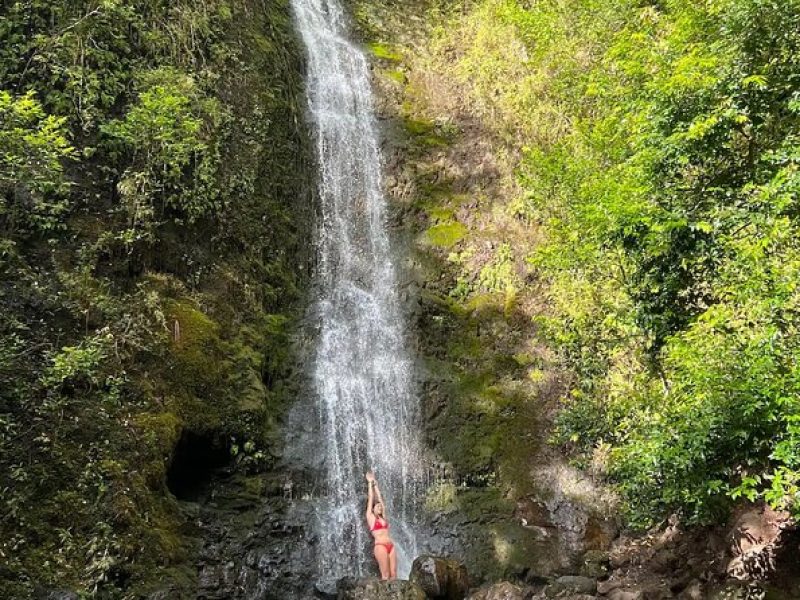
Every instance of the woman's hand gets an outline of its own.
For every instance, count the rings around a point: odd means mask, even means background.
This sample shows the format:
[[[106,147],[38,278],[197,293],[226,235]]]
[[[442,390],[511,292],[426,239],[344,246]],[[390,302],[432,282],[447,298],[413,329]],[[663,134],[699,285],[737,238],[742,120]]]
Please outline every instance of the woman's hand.
[[[366,472],[365,477],[368,482],[370,482],[370,483],[375,481],[375,477],[372,471],[371,470]]]

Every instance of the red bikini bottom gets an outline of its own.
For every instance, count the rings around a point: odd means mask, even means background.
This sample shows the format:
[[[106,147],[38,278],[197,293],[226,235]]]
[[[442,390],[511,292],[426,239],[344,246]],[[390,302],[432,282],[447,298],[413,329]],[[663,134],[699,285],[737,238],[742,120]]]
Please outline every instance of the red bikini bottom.
[[[393,550],[394,546],[392,542],[375,542],[375,546],[383,546],[386,548],[387,554],[391,554]]]

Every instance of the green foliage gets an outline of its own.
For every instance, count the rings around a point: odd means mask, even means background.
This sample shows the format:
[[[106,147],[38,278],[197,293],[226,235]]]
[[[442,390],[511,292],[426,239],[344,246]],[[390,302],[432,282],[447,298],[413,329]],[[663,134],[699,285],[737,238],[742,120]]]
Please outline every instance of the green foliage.
[[[66,209],[67,183],[64,179],[62,161],[72,156],[74,151],[69,144],[65,125],[66,119],[47,114],[33,92],[17,97],[12,96],[9,92],[0,90],[0,211],[0,225],[4,231],[23,229],[46,231],[62,226],[59,218]]]
[[[304,255],[312,204],[307,198],[308,145],[301,118],[300,58],[287,1],[218,0],[62,2],[37,0],[7,4],[0,19],[0,520],[1,541],[0,597],[27,598],[40,588],[72,588],[84,597],[129,598],[148,595],[154,585],[167,586],[165,573],[177,573],[176,587],[191,587],[195,571],[181,513],[166,486],[166,467],[183,430],[210,431],[239,445],[239,468],[257,472],[268,466],[278,418],[290,395],[288,339],[305,274]]]
[[[109,351],[109,342],[114,338],[108,333],[100,332],[99,336],[83,340],[79,346],[65,347],[59,352],[54,355],[52,367],[45,374],[41,382],[47,386],[61,386],[68,382],[73,383],[83,380],[89,384],[96,386],[100,384],[99,374],[101,366]]]
[[[130,228],[124,235],[136,237],[142,229],[145,235],[153,237],[152,228],[165,218],[164,208],[175,209],[178,216],[191,223],[202,217],[214,215],[220,209],[216,177],[218,151],[211,142],[205,141],[221,123],[222,116],[216,99],[203,99],[192,78],[172,69],[161,69],[143,74],[138,102],[131,107],[123,120],[115,120],[101,127],[101,131],[112,139],[120,154],[131,157],[131,165],[122,173],[118,189],[127,211]]]
[[[538,319],[563,365],[574,374],[572,392],[560,416],[556,438],[582,462],[608,454],[607,473],[625,495],[633,524],[647,525],[669,511],[680,510],[692,521],[708,521],[724,513],[732,500],[764,498],[776,506],[799,511],[798,482],[797,326],[798,212],[800,174],[800,3],[727,0],[709,3],[682,1],[644,4],[627,0],[525,3],[514,0],[485,0],[450,16],[447,26],[436,30],[442,56],[457,56],[453,70],[470,95],[467,101],[502,136],[525,145],[517,179],[525,192],[512,208],[517,217],[543,225],[547,238],[527,259],[547,282],[550,313]],[[496,265],[484,270],[486,285],[491,288]]]

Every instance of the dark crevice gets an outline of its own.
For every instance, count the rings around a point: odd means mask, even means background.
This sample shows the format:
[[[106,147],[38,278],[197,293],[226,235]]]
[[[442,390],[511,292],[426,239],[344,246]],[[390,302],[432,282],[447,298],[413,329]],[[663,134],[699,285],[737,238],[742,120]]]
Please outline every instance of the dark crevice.
[[[169,489],[177,499],[196,502],[205,500],[214,477],[233,463],[229,445],[225,438],[214,432],[199,433],[190,431],[184,431],[175,449],[167,475],[167,484]]]

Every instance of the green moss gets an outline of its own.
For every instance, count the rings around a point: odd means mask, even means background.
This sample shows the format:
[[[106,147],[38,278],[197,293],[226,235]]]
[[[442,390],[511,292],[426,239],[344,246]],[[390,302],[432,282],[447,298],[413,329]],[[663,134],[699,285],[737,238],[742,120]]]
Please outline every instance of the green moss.
[[[433,121],[429,120],[413,118],[406,118],[404,121],[404,125],[407,132],[414,136],[422,136],[431,134],[435,129],[435,125]]]
[[[210,341],[219,337],[219,326],[205,314],[196,308],[190,300],[170,302],[167,307],[167,313],[170,324],[173,325],[173,338],[174,346],[179,353],[192,351]],[[174,327],[177,322],[178,328]]]
[[[465,308],[468,312],[480,314],[485,317],[491,315],[498,315],[502,314],[505,303],[505,295],[501,293],[479,293],[473,295],[465,304]]]
[[[259,498],[263,496],[265,488],[265,482],[263,477],[259,476],[249,477],[243,478],[242,484],[246,491],[246,493],[256,498]]]
[[[455,245],[463,239],[467,233],[467,228],[459,222],[455,221],[456,222],[442,223],[433,226],[426,230],[425,235],[425,240],[431,245],[442,248],[450,248]]]
[[[133,423],[141,432],[142,438],[152,447],[166,456],[170,453],[177,443],[183,422],[174,414],[170,412],[158,412],[156,413],[143,413],[136,415],[133,419]]]
[[[495,517],[506,515],[510,515],[513,513],[514,505],[509,499],[505,498],[499,489],[495,487],[489,487],[485,488],[465,488],[458,491],[457,497],[457,501],[461,509],[468,518],[477,519],[487,516]]]
[[[384,72],[388,78],[398,83],[403,84],[407,83],[407,78],[404,71],[400,69],[392,69],[384,71]]]
[[[429,218],[436,222],[446,222],[454,219],[454,212],[451,208],[440,206],[432,205],[425,209]]]
[[[421,299],[426,303],[436,307],[436,310],[445,312],[450,317],[465,317],[466,313],[461,305],[451,297],[440,294],[435,291],[428,288],[423,288],[420,292]]]
[[[472,359],[481,357],[484,349],[480,339],[476,336],[463,336],[449,340],[446,347],[448,356],[458,363],[466,359]]]
[[[425,502],[425,509],[431,512],[446,513],[458,509],[457,496],[458,491],[456,486],[451,482],[437,482],[430,486],[426,495]]]
[[[169,375],[164,374],[165,381],[170,381],[170,387],[163,392],[179,397],[212,398],[217,395],[230,369],[227,352],[220,337],[221,326],[187,300],[170,301],[166,306],[167,321],[172,333],[170,346],[172,362]],[[200,415],[207,411],[199,407],[191,406],[181,411],[183,416],[191,418],[197,417],[196,410],[200,410]]]
[[[440,147],[449,145],[452,141],[450,136],[446,135],[439,129],[434,121],[426,119],[408,117],[403,120],[404,127],[407,132],[413,139],[415,144],[423,149],[430,147]]]
[[[402,58],[401,54],[386,44],[375,42],[369,42],[368,47],[373,56],[379,59],[394,62],[400,62]]]

